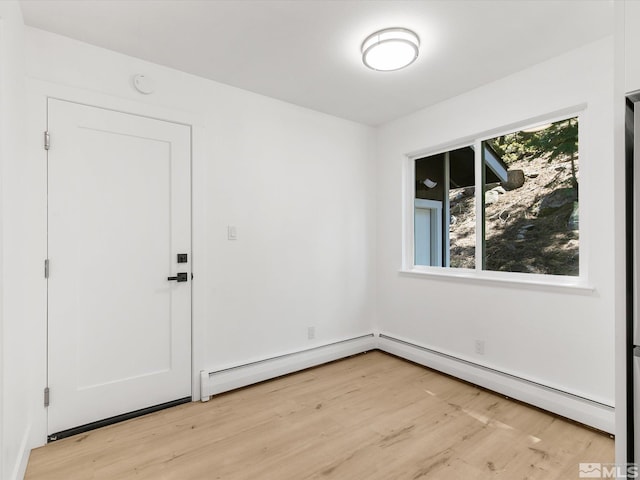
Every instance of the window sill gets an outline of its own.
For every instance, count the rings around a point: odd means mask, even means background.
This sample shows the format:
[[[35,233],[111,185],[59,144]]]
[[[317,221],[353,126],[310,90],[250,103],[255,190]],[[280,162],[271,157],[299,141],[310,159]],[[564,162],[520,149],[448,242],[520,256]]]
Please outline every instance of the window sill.
[[[486,284],[496,284],[501,286],[517,288],[533,288],[551,291],[566,290],[579,294],[589,294],[595,292],[595,287],[578,278],[562,276],[542,275],[501,272],[478,271],[465,269],[444,269],[437,267],[421,269],[417,268],[411,269],[401,269],[398,273],[403,276],[408,276],[439,279],[450,281],[461,281]]]

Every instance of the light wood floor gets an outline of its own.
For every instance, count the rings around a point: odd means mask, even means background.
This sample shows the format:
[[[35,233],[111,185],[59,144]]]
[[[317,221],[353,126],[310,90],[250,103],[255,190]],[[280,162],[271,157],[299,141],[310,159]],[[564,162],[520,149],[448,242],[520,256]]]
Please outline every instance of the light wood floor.
[[[49,444],[32,452],[25,479],[104,480],[130,479],[177,480],[233,479],[272,480],[337,479],[343,480],[492,479],[564,480],[578,478],[578,462],[614,462],[614,442],[610,437],[380,352],[372,352],[219,396],[206,403],[191,403]]]

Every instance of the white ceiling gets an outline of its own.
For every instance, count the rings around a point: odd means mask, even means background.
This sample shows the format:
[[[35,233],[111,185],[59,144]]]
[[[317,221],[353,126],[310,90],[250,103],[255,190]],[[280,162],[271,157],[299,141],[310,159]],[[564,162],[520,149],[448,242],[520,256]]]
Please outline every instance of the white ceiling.
[[[576,47],[612,33],[613,0],[553,0],[449,1],[286,0],[21,0],[26,24],[139,58],[337,116],[372,125],[381,124],[474,88]],[[374,30],[400,25],[418,32],[422,42],[420,58],[407,69],[396,72],[375,72],[364,67],[360,58],[360,44]]]

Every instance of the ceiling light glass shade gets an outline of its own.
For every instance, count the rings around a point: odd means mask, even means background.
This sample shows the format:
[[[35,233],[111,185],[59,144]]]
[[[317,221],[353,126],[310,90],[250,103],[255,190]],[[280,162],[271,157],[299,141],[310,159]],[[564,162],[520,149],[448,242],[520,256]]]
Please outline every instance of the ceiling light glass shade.
[[[392,71],[401,69],[413,63],[418,57],[420,43],[419,36],[410,30],[402,28],[389,28],[378,31],[366,38],[361,47],[363,63],[368,67],[374,70],[381,71]]]

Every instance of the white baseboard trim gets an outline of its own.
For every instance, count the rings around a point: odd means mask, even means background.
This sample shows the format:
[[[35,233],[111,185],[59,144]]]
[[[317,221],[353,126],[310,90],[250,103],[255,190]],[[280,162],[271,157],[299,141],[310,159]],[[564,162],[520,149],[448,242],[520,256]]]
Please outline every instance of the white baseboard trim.
[[[613,407],[549,387],[445,354],[386,335],[381,333],[378,338],[378,349],[397,356],[445,373],[477,385],[595,428],[610,433],[615,433],[615,411]]]
[[[350,356],[372,350],[377,348],[376,337],[372,334],[361,336],[301,351],[217,371],[201,370],[201,401],[208,401],[210,396],[260,382]]]
[[[29,441],[31,436],[32,424],[30,424],[25,430],[22,440],[20,444],[20,448],[16,457],[14,467],[10,475],[9,480],[23,480],[25,476],[31,450],[29,446]]]

